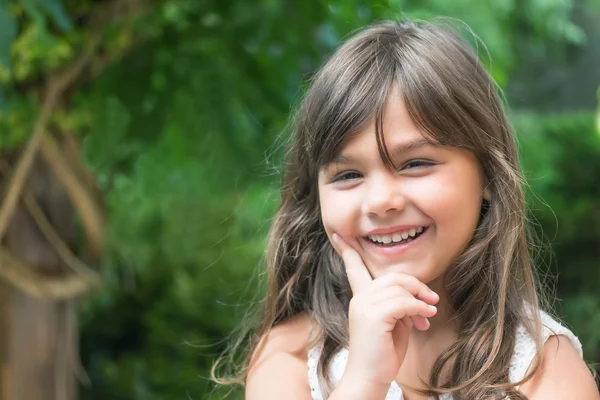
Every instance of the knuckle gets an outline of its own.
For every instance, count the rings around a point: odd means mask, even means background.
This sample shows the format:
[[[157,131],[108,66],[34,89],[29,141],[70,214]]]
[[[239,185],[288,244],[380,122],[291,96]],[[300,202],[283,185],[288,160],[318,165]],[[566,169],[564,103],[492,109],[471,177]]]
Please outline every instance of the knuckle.
[[[407,304],[407,302],[409,299],[404,296],[402,296],[398,298],[396,303],[399,308],[406,308]]]
[[[397,272],[395,272],[392,277],[394,284],[399,286],[403,286],[407,285],[411,283],[410,279],[412,278],[411,276]]]
[[[402,278],[403,284],[407,286],[408,287],[412,287],[417,288],[420,286],[420,282],[418,279],[411,275],[404,275]]]
[[[405,304],[406,308],[409,308],[413,310],[419,307],[419,300],[417,300],[413,298],[406,298],[405,300]]]
[[[394,286],[391,290],[393,296],[398,297],[405,297],[407,294],[406,289],[405,291],[402,287],[396,286]]]
[[[402,277],[399,273],[395,272],[390,272],[390,273],[377,278],[376,279],[378,282],[378,286],[382,287],[400,287],[403,285],[403,281]]]
[[[420,286],[421,284],[421,282],[415,277],[411,275],[407,275],[409,276],[406,276],[407,282],[416,286]]]

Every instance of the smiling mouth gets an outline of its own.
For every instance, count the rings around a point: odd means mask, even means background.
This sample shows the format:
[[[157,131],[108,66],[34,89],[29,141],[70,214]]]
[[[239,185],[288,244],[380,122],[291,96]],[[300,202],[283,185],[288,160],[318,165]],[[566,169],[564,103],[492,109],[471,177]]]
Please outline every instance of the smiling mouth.
[[[411,229],[407,231],[395,233],[391,235],[369,235],[366,239],[376,245],[383,247],[392,247],[396,245],[406,244],[416,239],[420,236],[427,231],[428,227],[418,227],[420,228]]]

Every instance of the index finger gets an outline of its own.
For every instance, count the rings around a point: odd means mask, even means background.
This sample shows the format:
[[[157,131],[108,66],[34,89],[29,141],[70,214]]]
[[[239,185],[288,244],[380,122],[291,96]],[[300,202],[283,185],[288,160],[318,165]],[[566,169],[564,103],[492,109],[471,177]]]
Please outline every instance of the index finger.
[[[338,247],[345,266],[345,270],[353,293],[355,295],[363,291],[370,285],[373,280],[360,255],[337,234],[333,232],[333,240]]]

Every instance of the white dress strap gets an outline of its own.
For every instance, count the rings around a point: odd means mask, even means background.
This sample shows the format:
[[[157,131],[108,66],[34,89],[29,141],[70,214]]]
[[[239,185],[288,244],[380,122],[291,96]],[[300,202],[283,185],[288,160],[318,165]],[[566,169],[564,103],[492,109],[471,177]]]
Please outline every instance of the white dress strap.
[[[536,354],[536,348],[534,339],[528,333],[522,324],[518,326],[516,335],[515,348],[511,361],[509,373],[510,382],[517,382],[523,379]],[[582,346],[578,338],[567,328],[555,320],[544,311],[540,311],[540,315],[542,324],[542,343],[546,342],[548,338],[554,335],[562,335],[568,338],[578,353],[583,358]]]
[[[318,379],[317,370],[318,362],[320,357],[321,351],[321,347],[314,347],[309,350],[308,355],[308,381],[310,386],[312,399],[315,400],[323,400],[322,394],[319,383]]]

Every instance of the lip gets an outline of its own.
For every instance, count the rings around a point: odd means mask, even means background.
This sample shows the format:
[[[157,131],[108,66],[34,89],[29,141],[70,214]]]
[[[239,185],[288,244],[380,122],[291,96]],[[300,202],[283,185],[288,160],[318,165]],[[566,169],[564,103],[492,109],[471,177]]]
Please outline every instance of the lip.
[[[406,231],[412,229],[416,229],[420,227],[427,229],[429,227],[426,225],[399,225],[394,227],[386,228],[382,228],[374,230],[371,231],[365,234],[365,239],[367,236],[374,235],[380,235],[393,233],[401,231]]]
[[[429,236],[429,226],[424,226],[424,230],[422,234],[418,237],[409,242],[397,244],[398,245],[382,247],[376,244],[366,237],[361,237],[360,240],[364,243],[364,247],[370,251],[379,254],[386,256],[397,256],[406,252],[421,242],[423,238]],[[384,233],[395,232],[395,230],[389,230],[388,228],[387,232],[384,230],[378,230]],[[374,231],[373,231],[375,235],[379,231]],[[405,229],[402,226],[401,229]]]

